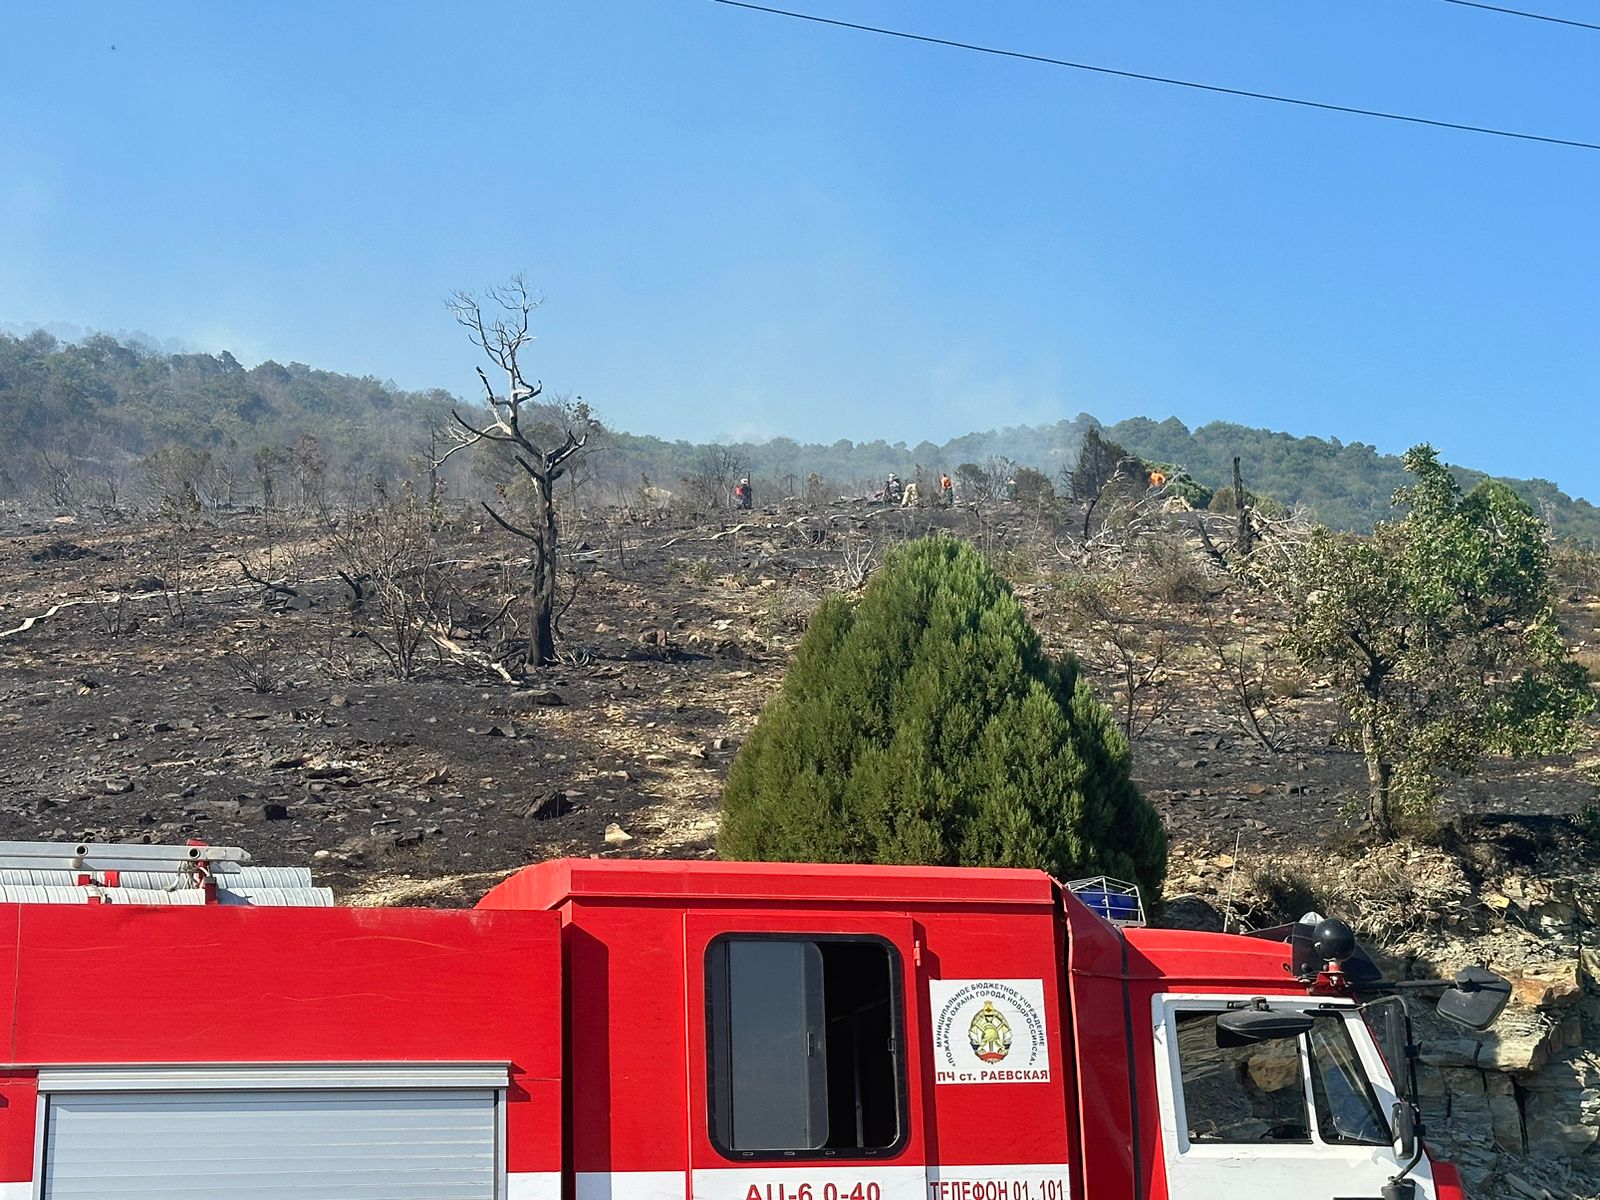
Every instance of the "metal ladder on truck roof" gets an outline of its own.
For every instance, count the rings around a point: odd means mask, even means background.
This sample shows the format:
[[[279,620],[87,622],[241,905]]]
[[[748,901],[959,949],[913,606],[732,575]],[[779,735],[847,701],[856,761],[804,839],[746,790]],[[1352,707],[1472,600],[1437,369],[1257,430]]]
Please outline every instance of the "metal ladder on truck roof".
[[[0,903],[98,903],[190,906],[212,904],[264,907],[333,907],[332,890],[314,886],[308,867],[251,867],[251,854],[240,848],[198,844],[170,845],[88,843],[0,842]]]

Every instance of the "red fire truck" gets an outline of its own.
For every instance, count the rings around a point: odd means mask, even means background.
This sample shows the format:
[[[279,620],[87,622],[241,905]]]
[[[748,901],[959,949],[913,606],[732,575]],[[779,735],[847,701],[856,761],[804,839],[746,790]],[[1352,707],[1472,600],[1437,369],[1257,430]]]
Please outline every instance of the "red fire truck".
[[[1406,1043],[1398,998],[1365,999],[1358,949],[1337,922],[1307,921],[1274,938],[1167,931],[1114,922],[1038,871],[602,860],[546,861],[509,877],[470,911],[340,908],[301,871],[248,868],[243,851],[211,847],[47,846],[0,844],[0,953],[10,997],[9,1061],[0,1073],[0,1200],[157,1197],[574,1200],[1348,1200],[1461,1197],[1457,1173],[1421,1152],[1403,1083]],[[1481,971],[1447,993],[1440,1010],[1480,1026],[1505,1002],[1500,980]]]

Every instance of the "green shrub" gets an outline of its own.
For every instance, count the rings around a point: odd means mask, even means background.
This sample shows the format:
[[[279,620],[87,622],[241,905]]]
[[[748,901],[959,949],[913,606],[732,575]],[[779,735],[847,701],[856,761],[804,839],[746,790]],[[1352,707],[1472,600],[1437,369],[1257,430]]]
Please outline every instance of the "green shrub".
[[[1167,493],[1180,497],[1196,509],[1206,509],[1213,501],[1214,490],[1195,481],[1186,470],[1173,463],[1158,461],[1149,461],[1144,464],[1151,472],[1159,472],[1165,477]]]
[[[815,613],[784,682],[731,767],[718,850],[724,858],[1035,867],[1065,878],[1102,872],[1137,881],[1155,898],[1165,870],[1166,838],[1160,820],[1130,781],[1127,744],[1071,657],[1052,661],[1004,580],[969,546],[943,536],[909,543],[891,554],[858,601],[830,598]]]

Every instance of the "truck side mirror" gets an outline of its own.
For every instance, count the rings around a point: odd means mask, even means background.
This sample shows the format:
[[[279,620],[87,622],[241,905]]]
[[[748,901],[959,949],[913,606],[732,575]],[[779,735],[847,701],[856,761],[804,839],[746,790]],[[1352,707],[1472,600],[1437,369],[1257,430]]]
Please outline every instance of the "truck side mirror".
[[[1313,1028],[1313,1018],[1307,1013],[1296,1011],[1287,1012],[1253,1009],[1229,1011],[1218,1015],[1216,1041],[1218,1048],[1230,1048],[1297,1037]]]
[[[1398,1150],[1400,1159],[1404,1162],[1413,1159],[1417,1150],[1416,1111],[1412,1103],[1401,1101],[1394,1105],[1392,1114],[1393,1124],[1399,1144]]]
[[[1507,979],[1483,967],[1468,967],[1458,973],[1454,985],[1442,993],[1437,1005],[1437,1012],[1441,1017],[1479,1032],[1486,1031],[1496,1020],[1508,1002],[1511,992],[1511,986]]]

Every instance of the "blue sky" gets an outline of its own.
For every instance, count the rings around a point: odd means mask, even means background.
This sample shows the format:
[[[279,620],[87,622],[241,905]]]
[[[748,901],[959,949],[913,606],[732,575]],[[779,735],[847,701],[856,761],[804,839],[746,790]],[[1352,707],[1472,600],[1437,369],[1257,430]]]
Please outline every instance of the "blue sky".
[[[583,394],[617,427],[697,440],[724,435],[936,441],[975,429],[1078,414],[1224,419],[1400,449],[1427,438],[1452,461],[1516,476],[1540,475],[1595,500],[1600,155],[1214,96],[812,26],[696,0],[532,0],[497,6],[362,4],[13,4],[0,17],[0,319],[142,330],[208,347],[470,392],[474,357],[441,300],[523,269],[546,297],[534,370],[550,387]],[[1506,17],[1436,0],[1018,0],[791,0],[809,12],[1145,72],[1600,142],[1600,33]],[[1540,0],[1542,12],[1594,16],[1580,0]]]

